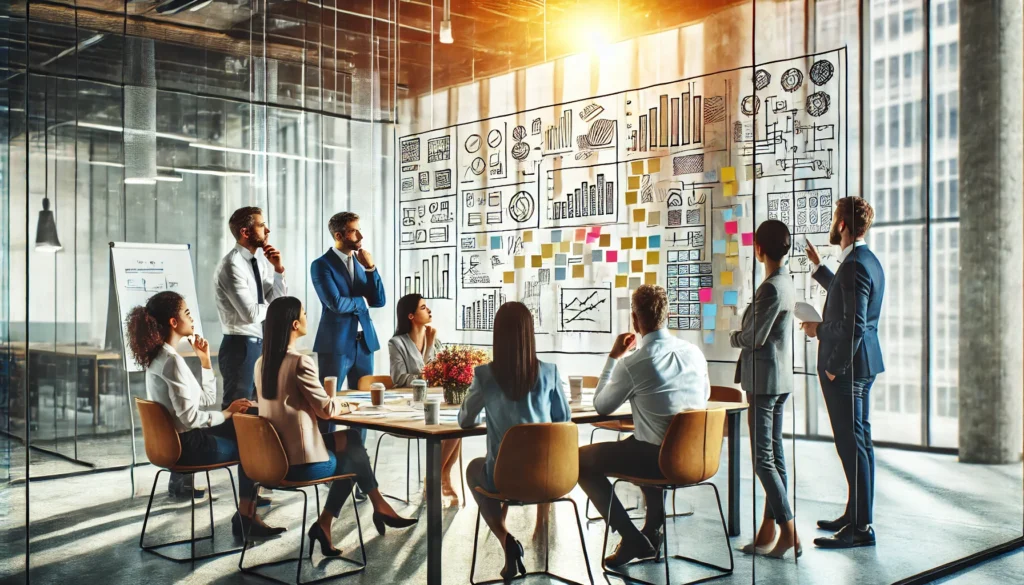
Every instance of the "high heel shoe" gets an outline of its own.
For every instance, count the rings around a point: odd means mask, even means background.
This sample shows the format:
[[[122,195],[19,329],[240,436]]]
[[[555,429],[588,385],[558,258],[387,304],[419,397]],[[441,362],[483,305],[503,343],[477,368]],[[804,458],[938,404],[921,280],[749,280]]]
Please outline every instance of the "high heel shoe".
[[[802,556],[802,547],[799,543],[795,546],[787,549],[781,553],[776,553],[770,552],[765,555],[770,558],[777,559],[785,559],[789,558],[790,551],[793,551],[794,558],[798,558]]]
[[[523,562],[524,550],[522,544],[509,533],[506,536],[504,550],[505,548],[505,567],[501,570],[500,575],[505,583],[509,583],[518,575],[526,575],[526,570]]]
[[[340,557],[342,553],[341,549],[332,547],[327,537],[319,523],[314,523],[308,532],[309,544],[309,558],[312,560],[315,542],[319,542],[322,556],[330,558],[335,557]]]
[[[232,519],[232,531],[234,536],[238,538],[246,536],[250,539],[267,539],[285,532],[287,528],[281,527],[272,527],[265,524],[259,519],[255,517],[251,518],[243,516],[236,512]]]
[[[387,516],[374,510],[372,517],[373,523],[379,535],[384,536],[386,532],[386,527],[401,529],[409,527],[417,523],[418,518],[407,518]]]

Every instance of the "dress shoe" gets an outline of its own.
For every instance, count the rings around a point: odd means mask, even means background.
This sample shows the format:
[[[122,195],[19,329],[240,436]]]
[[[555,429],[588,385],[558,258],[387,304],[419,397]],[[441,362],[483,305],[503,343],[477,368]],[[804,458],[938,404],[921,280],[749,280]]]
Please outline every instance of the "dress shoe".
[[[238,538],[242,538],[247,535],[251,539],[263,539],[272,537],[281,534],[287,530],[283,527],[271,527],[263,523],[262,520],[245,517],[236,512],[232,519],[232,531],[234,536]]]
[[[655,560],[660,562],[662,551],[662,546],[664,530],[663,526],[655,530],[649,530],[645,528],[641,532],[648,540],[655,552]]]
[[[842,516],[834,520],[818,520],[817,525],[819,529],[831,532],[837,532],[851,522],[844,516]]]
[[[505,565],[500,572],[502,579],[505,583],[509,583],[518,575],[526,575],[526,570],[523,563],[524,549],[521,543],[511,534],[507,533],[504,546],[505,552]]]
[[[418,518],[407,518],[387,516],[374,510],[372,517],[373,523],[379,535],[384,536],[386,532],[386,527],[401,529],[409,527],[417,523]]]
[[[189,500],[194,497],[196,501],[204,499],[206,495],[206,490],[193,487],[190,481],[176,481],[172,480],[168,482],[168,495],[172,498],[179,500]]]
[[[876,542],[875,534],[873,530],[870,526],[865,530],[858,529],[851,524],[849,524],[830,537],[823,537],[814,539],[814,545],[821,548],[836,549],[840,549],[869,546],[874,546]]]
[[[268,507],[272,505],[272,499],[267,497],[261,496],[257,496],[257,500],[256,505],[258,507]]]
[[[656,557],[656,551],[647,538],[641,534],[637,537],[630,538],[624,537],[618,544],[614,553],[605,558],[605,563],[607,567],[614,568],[620,567],[634,560],[641,559],[651,559]]]

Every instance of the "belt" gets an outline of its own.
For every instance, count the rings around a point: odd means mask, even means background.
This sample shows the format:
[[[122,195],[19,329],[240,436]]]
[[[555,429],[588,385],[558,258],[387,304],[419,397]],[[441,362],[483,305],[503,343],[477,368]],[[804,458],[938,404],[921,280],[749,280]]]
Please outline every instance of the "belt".
[[[363,340],[364,338],[364,332],[362,331],[358,331],[356,335],[356,340]]]

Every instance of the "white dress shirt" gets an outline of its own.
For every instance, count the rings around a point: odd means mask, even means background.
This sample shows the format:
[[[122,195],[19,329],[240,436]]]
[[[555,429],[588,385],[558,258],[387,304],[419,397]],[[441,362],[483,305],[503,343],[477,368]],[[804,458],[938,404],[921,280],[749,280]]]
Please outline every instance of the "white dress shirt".
[[[355,270],[354,263],[356,262],[355,257],[355,253],[350,254],[346,254],[336,247],[332,247],[332,249],[338,256],[348,271],[351,283],[355,283]],[[363,330],[361,323],[357,319],[357,332],[362,332]],[[375,268],[364,269],[365,272],[373,272]]]
[[[202,385],[197,380],[181,355],[171,345],[164,343],[158,355],[146,370],[146,388],[148,400],[159,403],[167,409],[172,417],[176,431],[180,433],[193,429],[218,425],[226,421],[221,411],[201,411],[200,406],[209,406],[216,403],[216,379],[212,369],[203,368],[201,373]]]
[[[263,323],[269,303],[275,299],[287,295],[287,285],[282,274],[278,273],[262,253],[254,255],[241,245],[236,244],[220,262],[215,273],[216,303],[224,335],[240,335],[259,338],[263,337]],[[258,285],[252,268],[251,261],[255,256],[262,281]],[[264,293],[264,302],[259,304],[257,286],[261,286]]]
[[[838,258],[840,264],[851,254],[854,248],[866,245],[863,239],[855,240],[853,244],[842,249]],[[820,267],[820,264],[814,264],[814,267],[811,272],[812,276]]]
[[[635,428],[634,436],[637,440],[660,445],[674,415],[682,411],[705,409],[710,395],[710,384],[707,362],[703,354],[694,344],[674,336],[665,328],[643,335],[641,347],[631,354],[619,359],[609,357],[598,383],[594,398],[594,406],[598,413],[607,415],[618,409],[626,400],[630,400]]]

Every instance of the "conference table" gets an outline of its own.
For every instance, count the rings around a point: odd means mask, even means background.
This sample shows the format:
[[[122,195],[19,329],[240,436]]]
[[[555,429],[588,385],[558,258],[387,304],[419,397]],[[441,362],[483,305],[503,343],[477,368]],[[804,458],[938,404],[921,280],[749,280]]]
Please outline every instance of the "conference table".
[[[426,425],[421,412],[408,405],[411,388],[388,389],[384,405],[370,406],[369,394],[365,392],[338,392],[349,401],[359,405],[354,412],[333,418],[336,422],[352,427],[369,429],[426,441],[427,569],[427,585],[442,585],[442,550],[441,441],[486,435],[485,423],[466,429],[460,428],[455,417],[459,407],[442,404],[440,425]],[[708,402],[708,409],[725,409],[727,413],[728,493],[727,526],[730,536],[738,536],[740,532],[740,426],[742,414],[750,405],[738,402]],[[572,410],[572,423],[589,424],[608,421],[629,420],[633,417],[628,403],[612,414],[601,416],[585,398],[593,394],[586,394],[582,403],[570,403]],[[431,388],[429,393],[433,394],[440,390]]]

